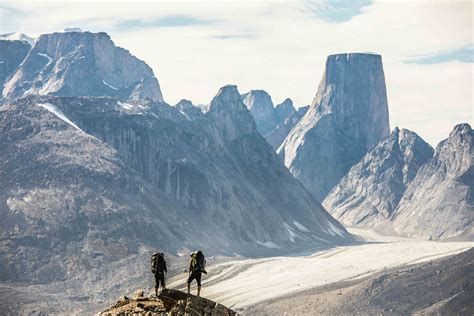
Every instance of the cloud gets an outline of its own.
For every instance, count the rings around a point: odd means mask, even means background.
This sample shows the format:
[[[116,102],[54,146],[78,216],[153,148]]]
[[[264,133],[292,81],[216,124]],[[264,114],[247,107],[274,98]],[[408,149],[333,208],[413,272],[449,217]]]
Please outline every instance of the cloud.
[[[152,18],[144,19],[129,19],[118,22],[115,26],[115,29],[119,31],[128,31],[133,29],[142,28],[172,27],[178,27],[195,26],[209,24],[214,22],[212,20],[204,19],[191,16],[181,15],[170,15],[168,16],[164,16]]]
[[[374,2],[371,0],[307,0],[307,9],[316,16],[316,17],[329,22],[338,22],[336,23],[345,22],[350,20],[356,16],[362,14],[362,9],[367,6],[371,5]]]
[[[225,40],[242,39],[256,39],[259,37],[257,33],[233,33],[228,34],[223,34],[213,35],[210,37],[217,39]]]
[[[418,56],[411,58],[407,59],[404,63],[423,64],[435,64],[448,62],[453,61],[457,61],[465,63],[474,63],[474,44],[469,44],[459,48],[455,49],[437,53]]]

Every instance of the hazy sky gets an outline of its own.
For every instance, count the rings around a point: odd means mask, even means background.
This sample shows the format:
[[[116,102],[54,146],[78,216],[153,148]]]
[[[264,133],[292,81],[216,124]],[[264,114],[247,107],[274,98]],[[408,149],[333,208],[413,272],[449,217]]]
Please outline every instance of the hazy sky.
[[[473,1],[432,1],[311,0],[289,1],[221,1],[214,2],[190,1],[82,1],[63,3],[59,1],[20,1],[0,3],[0,33],[22,32],[34,37],[69,27],[79,27],[84,30],[108,32],[116,44],[127,49],[152,67],[160,83],[165,100],[172,105],[184,97],[196,104],[207,104],[220,87],[230,83],[237,85],[242,94],[251,89],[266,89],[276,105],[289,96],[299,106],[311,103],[322,75],[327,54],[346,52],[373,52],[382,54],[388,93],[391,127],[397,126],[414,130],[434,146],[447,136],[455,124],[462,122],[473,123]]]

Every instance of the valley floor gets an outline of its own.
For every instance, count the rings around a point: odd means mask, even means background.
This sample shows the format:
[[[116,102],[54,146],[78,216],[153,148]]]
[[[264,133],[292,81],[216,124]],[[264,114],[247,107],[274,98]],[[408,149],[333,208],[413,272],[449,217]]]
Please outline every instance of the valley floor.
[[[254,259],[209,258],[208,274],[203,277],[202,296],[231,308],[242,314],[275,315],[287,313],[291,315],[312,314],[387,314],[404,314],[408,311],[437,309],[453,306],[465,309],[465,297],[474,295],[473,257],[474,253],[474,242],[434,242],[379,235],[370,230],[348,229],[362,241],[355,245],[330,249],[303,256],[288,256]],[[149,256],[147,252],[134,257],[128,258],[97,271],[92,270],[76,278],[62,282],[40,285],[0,284],[0,310],[12,314],[66,314],[93,315],[113,303],[122,295],[130,295],[138,288],[144,289],[146,294],[152,294],[153,279],[148,269]],[[187,273],[180,273],[168,279],[168,288],[186,290]],[[187,258],[168,258],[175,274],[185,270]],[[387,297],[395,299],[390,306],[385,303]],[[456,261],[448,264],[439,258]],[[410,299],[415,300],[413,305],[408,304]],[[195,282],[191,290],[196,293]]]
[[[341,282],[351,282],[356,283],[384,272],[388,272],[421,263],[466,251],[474,246],[474,242],[439,242],[415,240],[407,238],[379,235],[370,230],[356,229],[349,229],[351,233],[367,243],[351,246],[334,248],[330,250],[319,252],[306,256],[265,258],[261,259],[251,259],[227,262],[209,267],[208,274],[204,276],[202,295],[244,313],[257,305],[264,305],[279,298],[301,296],[311,290],[327,287],[328,291],[340,287]],[[169,287],[184,289],[186,275],[177,275],[169,283]]]

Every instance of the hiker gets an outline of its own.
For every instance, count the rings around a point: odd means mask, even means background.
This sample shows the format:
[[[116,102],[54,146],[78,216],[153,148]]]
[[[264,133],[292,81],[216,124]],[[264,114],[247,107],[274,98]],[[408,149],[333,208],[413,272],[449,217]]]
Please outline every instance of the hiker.
[[[160,252],[157,252],[152,255],[151,262],[151,270],[154,275],[155,279],[155,295],[158,296],[158,289],[161,283],[162,290],[161,291],[166,288],[165,283],[165,273],[167,273],[167,269],[166,262],[164,258],[164,254]]]
[[[195,279],[197,283],[198,287],[197,288],[197,296],[200,296],[201,285],[201,281],[202,273],[208,274],[207,273],[205,269],[206,265],[206,261],[203,253],[199,250],[200,251],[195,251],[191,253],[191,258],[189,266],[189,276],[187,282],[187,293],[190,294],[190,288],[191,282]]]

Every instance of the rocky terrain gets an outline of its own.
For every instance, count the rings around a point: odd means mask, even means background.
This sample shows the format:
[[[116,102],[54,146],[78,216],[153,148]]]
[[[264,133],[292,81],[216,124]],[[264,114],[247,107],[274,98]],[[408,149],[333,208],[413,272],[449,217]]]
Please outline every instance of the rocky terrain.
[[[95,33],[74,31],[40,35],[20,66],[5,84],[3,91],[3,97],[8,100],[34,95],[81,96],[112,96],[126,99],[131,98],[135,99],[148,98],[159,101],[163,100],[159,84],[152,70],[147,64],[130,54],[127,50],[117,47],[106,33]]]
[[[333,55],[329,56],[326,62],[326,68],[317,93],[309,109],[299,122],[295,125],[278,150],[279,155],[293,175],[306,186],[318,200],[322,201],[330,191],[349,170],[353,165],[357,163],[370,148],[384,138],[389,135],[389,127],[387,97],[381,55],[352,53]]]
[[[395,269],[360,279],[337,283],[281,298],[266,301],[247,310],[244,314],[253,315],[313,314],[338,315],[347,314],[376,315],[471,315],[474,311],[474,303],[472,299],[474,295],[474,249],[457,255],[400,269]]]
[[[474,240],[474,134],[470,124],[460,124],[455,126],[449,137],[438,145],[432,159],[422,166],[405,192],[398,206],[393,219],[393,227],[398,234],[425,239],[437,239],[460,238]]]
[[[348,172],[328,195],[323,203],[333,216],[348,226],[357,226],[370,227],[379,226],[382,230],[387,230],[387,226],[397,207],[399,202],[408,186],[415,176],[419,168],[433,156],[433,149],[414,132],[404,129],[395,128],[389,137],[383,140],[375,146],[355,165]]]
[[[123,297],[113,306],[99,313],[100,316],[111,316],[121,314],[156,315],[184,315],[197,316],[204,315],[233,316],[237,314],[234,311],[222,305],[204,298],[192,295],[188,295],[183,292],[175,290],[164,289],[158,297],[146,297],[143,291],[137,290],[133,298]]]

